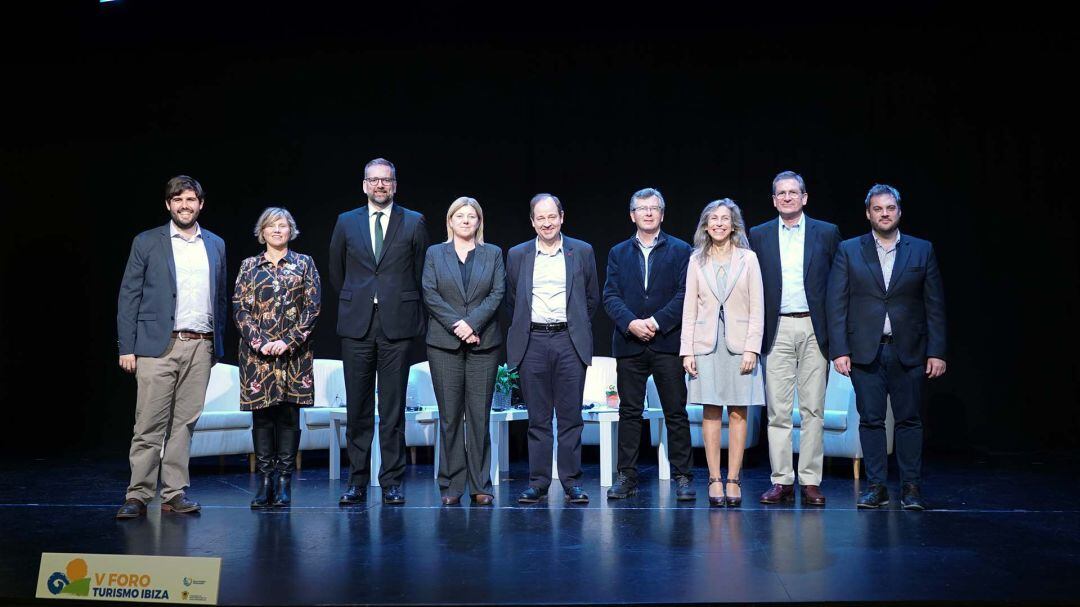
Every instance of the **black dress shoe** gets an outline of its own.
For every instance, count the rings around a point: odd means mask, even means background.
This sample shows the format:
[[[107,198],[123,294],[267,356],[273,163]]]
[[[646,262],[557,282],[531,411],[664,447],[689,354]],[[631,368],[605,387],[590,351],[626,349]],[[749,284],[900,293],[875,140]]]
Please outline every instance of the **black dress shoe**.
[[[518,496],[518,502],[527,504],[536,503],[547,497],[548,492],[546,488],[542,488],[530,486]]]
[[[349,505],[362,503],[366,502],[366,492],[365,487],[357,485],[350,485],[344,494],[340,497],[339,502],[340,505]]]
[[[384,488],[382,494],[383,503],[390,505],[399,505],[405,503],[405,498],[400,485],[391,485]]]
[[[889,496],[887,488],[884,484],[871,484],[859,497],[857,503],[857,508],[862,509],[875,509],[889,504]]]
[[[635,479],[631,479],[627,474],[619,473],[615,483],[606,493],[608,499],[624,499],[636,494],[638,484]]]
[[[901,505],[904,510],[922,511],[926,509],[925,504],[921,496],[920,487],[914,483],[904,483],[901,492]]]
[[[569,488],[565,489],[565,500],[570,503],[582,504],[589,502],[589,497],[582,487],[576,485]]]
[[[692,485],[692,478],[687,475],[678,475],[675,477],[676,485],[676,501],[696,501],[696,491]]]
[[[137,499],[127,499],[117,512],[116,517],[118,519],[128,519],[137,518],[145,515],[147,509],[145,503]]]
[[[168,501],[162,503],[161,510],[165,512],[188,513],[194,513],[199,511],[202,507],[197,502],[190,500],[183,494],[178,494]]]

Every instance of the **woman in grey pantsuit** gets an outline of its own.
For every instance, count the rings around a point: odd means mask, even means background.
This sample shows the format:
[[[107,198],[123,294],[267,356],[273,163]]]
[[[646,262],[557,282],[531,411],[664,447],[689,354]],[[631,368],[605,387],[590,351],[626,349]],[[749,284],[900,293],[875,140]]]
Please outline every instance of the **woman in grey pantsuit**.
[[[490,452],[489,415],[498,361],[498,347],[503,341],[496,314],[505,292],[505,273],[501,249],[483,242],[483,212],[476,199],[461,197],[452,203],[447,213],[447,241],[427,249],[422,281],[424,300],[430,315],[426,339],[429,364],[440,414],[441,445],[439,483],[443,505],[459,505],[467,480],[474,505],[492,505],[493,497],[490,476]]]

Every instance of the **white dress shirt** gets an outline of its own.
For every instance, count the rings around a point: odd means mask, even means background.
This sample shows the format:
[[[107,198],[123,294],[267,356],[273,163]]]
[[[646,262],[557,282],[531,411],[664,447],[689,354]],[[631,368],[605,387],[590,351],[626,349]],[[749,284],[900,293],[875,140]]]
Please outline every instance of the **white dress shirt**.
[[[897,237],[890,249],[887,249],[874,233],[875,246],[877,254],[883,274],[884,284],[887,291],[889,287],[896,257],[896,250],[900,242],[901,235],[897,231]],[[891,323],[887,312],[886,312],[882,335],[892,335]]]
[[[531,302],[531,321],[537,323],[552,323],[567,322],[566,303],[566,265],[563,248],[562,235],[554,253],[550,254],[544,253],[541,249],[539,236],[536,242],[536,255],[533,273],[533,286]]]
[[[174,329],[205,333],[214,332],[210,284],[210,270],[208,257],[200,228],[196,224],[196,234],[188,240],[171,221],[169,225],[174,263],[176,270],[176,290],[177,294]]]
[[[780,314],[809,312],[809,308],[806,296],[804,284],[805,221],[806,217],[804,213],[795,225],[788,227],[781,217],[779,221],[779,239],[782,276],[782,287],[780,303]]]

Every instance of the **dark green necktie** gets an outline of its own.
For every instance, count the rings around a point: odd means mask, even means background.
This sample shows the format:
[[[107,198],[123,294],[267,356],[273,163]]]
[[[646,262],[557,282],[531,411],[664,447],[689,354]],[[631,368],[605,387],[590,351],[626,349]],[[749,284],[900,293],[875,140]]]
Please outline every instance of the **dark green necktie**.
[[[382,212],[376,212],[374,215],[375,220],[374,231],[374,256],[377,262],[380,258],[384,237],[383,229],[381,223]]]

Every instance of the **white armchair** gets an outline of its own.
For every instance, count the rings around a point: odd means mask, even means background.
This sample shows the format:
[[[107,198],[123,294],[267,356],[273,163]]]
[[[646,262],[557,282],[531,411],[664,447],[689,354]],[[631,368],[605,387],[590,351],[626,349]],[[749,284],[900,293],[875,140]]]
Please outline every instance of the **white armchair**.
[[[830,369],[825,398],[825,409],[823,439],[823,452],[825,457],[841,457],[853,459],[853,474],[856,479],[860,478],[860,462],[863,455],[859,435],[859,425],[860,417],[857,410],[855,393],[849,377],[839,374],[830,364]],[[798,396],[796,391],[793,415],[793,452],[799,453],[801,420],[798,405]],[[887,408],[886,421],[887,452],[891,454],[893,450],[893,434],[895,425],[890,403]]]
[[[252,413],[240,410],[240,388],[238,367],[219,362],[212,367],[206,394],[203,412],[196,424],[192,436],[190,456],[195,457],[218,455],[249,454],[253,452],[253,445],[251,433],[252,423]]]

